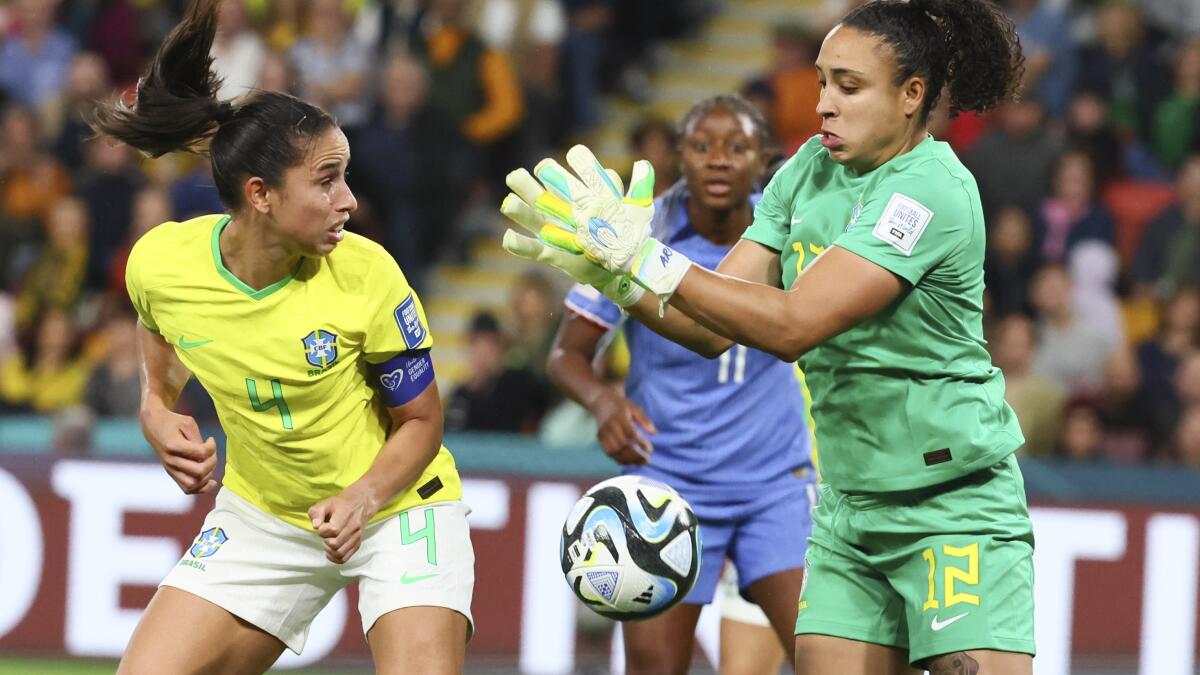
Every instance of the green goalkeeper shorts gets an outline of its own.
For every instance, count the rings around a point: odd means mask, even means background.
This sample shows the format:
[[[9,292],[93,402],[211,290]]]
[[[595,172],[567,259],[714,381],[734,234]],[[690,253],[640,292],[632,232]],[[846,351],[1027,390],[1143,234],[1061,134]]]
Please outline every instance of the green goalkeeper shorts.
[[[805,581],[800,598],[796,634],[821,634],[905,649],[912,664],[937,655],[977,648],[1034,654],[1033,537],[1021,472],[1014,456],[1010,456],[993,466],[936,486],[894,493],[844,493],[822,483],[821,499],[813,515],[813,528],[807,551]]]

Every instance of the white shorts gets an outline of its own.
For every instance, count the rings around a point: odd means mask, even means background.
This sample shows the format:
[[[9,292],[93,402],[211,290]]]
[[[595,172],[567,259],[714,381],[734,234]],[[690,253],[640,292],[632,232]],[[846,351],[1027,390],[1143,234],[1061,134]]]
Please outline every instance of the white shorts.
[[[411,606],[438,606],[455,610],[468,618],[470,636],[474,623],[470,609],[474,582],[474,557],[467,519],[470,509],[461,501],[442,502],[414,508],[373,523],[366,527],[360,549],[342,566],[326,559],[322,537],[269,515],[224,487],[217,496],[215,508],[207,515],[200,535],[161,584],[181,589],[206,599],[281,640],[289,649],[298,654],[303,650],[311,622],[337,591],[356,579],[359,583],[359,608],[364,634],[388,611]]]
[[[718,591],[721,596],[721,618],[757,626],[770,627],[769,619],[758,605],[745,599],[739,591],[738,578],[736,570],[732,564],[727,562],[719,582]]]

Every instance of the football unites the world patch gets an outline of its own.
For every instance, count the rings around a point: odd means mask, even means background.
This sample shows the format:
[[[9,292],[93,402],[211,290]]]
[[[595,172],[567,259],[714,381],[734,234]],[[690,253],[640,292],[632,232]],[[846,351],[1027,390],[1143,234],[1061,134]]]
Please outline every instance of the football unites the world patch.
[[[922,235],[934,215],[931,210],[915,200],[899,193],[894,193],[873,230],[873,235],[891,245],[906,255],[911,255],[915,245]]]
[[[333,364],[338,356],[337,335],[324,330],[316,330],[311,332],[301,340],[304,347],[305,356],[308,363],[317,368],[325,368]]]
[[[416,349],[426,340],[427,330],[422,321],[414,295],[410,294],[407,298],[398,305],[394,311],[394,316],[405,343],[409,349]]]
[[[211,556],[217,552],[223,544],[230,539],[222,529],[218,527],[202,531],[195,540],[189,550],[189,554],[194,558],[203,558]]]

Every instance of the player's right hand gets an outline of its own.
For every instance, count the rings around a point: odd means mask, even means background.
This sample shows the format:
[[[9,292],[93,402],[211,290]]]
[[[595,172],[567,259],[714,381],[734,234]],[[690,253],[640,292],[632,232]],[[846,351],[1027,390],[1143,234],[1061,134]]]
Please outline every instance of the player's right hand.
[[[655,434],[657,429],[641,407],[614,392],[603,397],[593,406],[592,413],[598,423],[598,439],[604,452],[621,465],[634,465],[647,464],[653,451],[653,445],[644,434]]]
[[[214,475],[217,458],[215,438],[202,439],[198,426],[194,418],[167,410],[160,410],[142,415],[143,431],[167,472],[186,494],[206,493],[218,487]]]

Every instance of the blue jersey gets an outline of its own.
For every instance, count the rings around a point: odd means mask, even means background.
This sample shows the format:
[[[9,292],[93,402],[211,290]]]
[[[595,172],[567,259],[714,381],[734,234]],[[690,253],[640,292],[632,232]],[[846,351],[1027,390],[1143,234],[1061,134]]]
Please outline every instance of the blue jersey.
[[[766,353],[736,345],[716,359],[708,359],[662,337],[634,319],[624,323],[631,360],[626,387],[627,398],[642,407],[658,429],[649,439],[655,446],[648,465],[625,467],[626,473],[641,473],[679,487],[679,483],[701,487],[714,498],[742,500],[761,495],[761,489],[793,477],[795,471],[810,466],[811,437],[806,422],[804,397],[795,367]],[[652,235],[702,266],[714,269],[732,247],[711,243],[691,228],[686,209],[687,187],[681,183],[657,198]],[[611,331],[623,321],[621,309],[590,287],[576,285],[566,297],[567,309]]]

